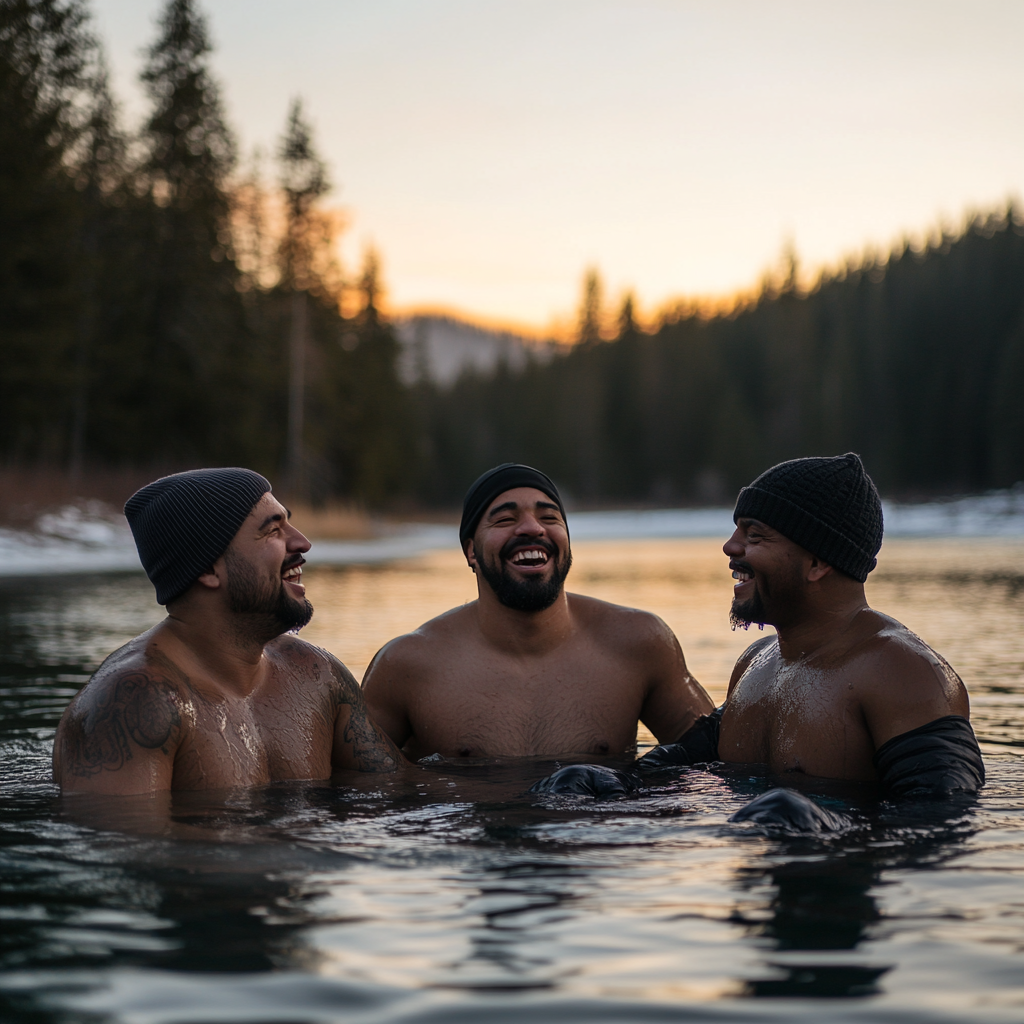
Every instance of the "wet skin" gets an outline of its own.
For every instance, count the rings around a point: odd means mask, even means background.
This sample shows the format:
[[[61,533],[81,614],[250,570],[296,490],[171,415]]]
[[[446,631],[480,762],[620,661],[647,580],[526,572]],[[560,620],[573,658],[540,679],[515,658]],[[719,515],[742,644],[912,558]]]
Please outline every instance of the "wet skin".
[[[655,615],[560,591],[550,608],[525,612],[503,605],[479,570],[480,559],[494,571],[505,569],[514,581],[550,580],[569,553],[568,531],[557,507],[541,490],[519,487],[499,495],[489,506],[466,550],[467,561],[477,574],[478,600],[444,614],[384,646],[369,668],[362,684],[372,716],[411,760],[437,753],[450,758],[578,754],[620,754],[635,750],[638,719],[662,741],[674,741],[701,715],[713,708],[710,699],[688,670],[675,634]]]
[[[751,519],[740,519],[724,550],[737,577],[733,609],[760,598],[764,623],[776,626],[777,635],[760,638],[739,658],[732,675],[719,738],[719,755],[723,761],[768,764],[774,772],[798,772],[837,779],[870,780],[877,778],[871,761],[875,750],[890,739],[949,714],[969,717],[969,702],[964,684],[947,662],[901,623],[868,607],[862,584],[838,572],[770,527]]]
[[[346,668],[333,656],[285,632],[272,615],[234,611],[228,592],[230,574],[246,568],[259,586],[275,600],[282,594],[301,611],[305,592],[301,582],[302,555],[311,545],[288,521],[287,510],[268,493],[255,507],[226,552],[168,611],[168,618],[109,656],[66,710],[58,728],[54,749],[54,777],[64,792],[123,794],[240,787],[285,780],[329,778],[335,770],[393,771],[403,760],[392,743],[370,722],[360,688]]]

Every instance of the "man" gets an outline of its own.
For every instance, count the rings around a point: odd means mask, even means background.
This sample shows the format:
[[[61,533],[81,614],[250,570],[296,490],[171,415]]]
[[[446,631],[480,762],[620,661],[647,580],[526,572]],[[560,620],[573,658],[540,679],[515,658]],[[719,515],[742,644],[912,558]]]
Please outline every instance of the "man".
[[[335,770],[394,771],[402,756],[368,718],[361,691],[348,670],[333,656],[287,633],[305,626],[313,613],[300,578],[309,541],[290,524],[288,511],[273,496],[268,481],[246,469],[205,469],[172,475],[145,486],[124,507],[145,569],[168,613],[163,621],[109,656],[67,708],[58,727],[54,749],[54,777],[65,793],[134,794],[248,786],[293,779],[325,779]]]
[[[526,466],[508,463],[484,473],[470,488],[464,502],[460,539],[468,565],[477,576],[478,600],[439,616],[382,648],[370,666],[362,685],[372,716],[412,760],[435,754],[450,758],[535,755],[620,754],[635,749],[638,718],[661,740],[677,739],[713,704],[688,670],[674,633],[655,615],[564,592],[564,583],[572,562],[564,507],[556,486],[545,474]]]
[[[891,796],[924,796],[976,791],[984,781],[984,768],[969,719],[969,702],[963,683],[947,662],[901,623],[868,607],[863,587],[882,542],[883,523],[880,499],[857,454],[839,457],[799,459],[773,467],[740,492],[734,513],[735,531],[723,548],[736,581],[731,616],[735,625],[771,624],[777,632],[754,642],[735,664],[724,707],[702,720],[676,744],[656,748],[638,762],[639,770],[716,760],[767,764],[771,772],[879,782]],[[545,780],[542,789],[587,791],[588,779],[578,774]],[[615,786],[603,773],[596,779]]]

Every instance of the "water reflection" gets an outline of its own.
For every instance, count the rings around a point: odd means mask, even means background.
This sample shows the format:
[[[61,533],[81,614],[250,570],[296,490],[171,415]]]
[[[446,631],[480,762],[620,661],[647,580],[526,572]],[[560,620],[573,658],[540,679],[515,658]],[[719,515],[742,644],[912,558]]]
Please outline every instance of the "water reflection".
[[[60,801],[49,779],[49,746],[62,708],[105,655],[162,615],[141,576],[0,583],[0,1019],[25,1022],[335,1021],[361,1014],[368,1020],[769,1020],[933,1020],[924,1004],[958,1002],[960,1019],[1019,1020],[1024,924],[1024,790],[1015,758],[989,753],[989,781],[977,805],[944,822],[871,817],[860,830],[827,840],[803,840],[727,824],[727,816],[770,783],[754,771],[688,772],[650,796],[608,804],[540,802],[523,791],[552,767],[545,760],[434,767],[401,782],[348,775],[320,785],[295,784],[221,794],[178,794],[165,805]],[[873,602],[903,619],[951,659],[968,683],[979,733],[993,751],[1024,743],[1024,595],[1008,576],[1024,566],[1022,545],[888,543],[871,585]],[[578,544],[576,589],[658,612],[679,633],[694,671],[714,689],[751,636],[730,632],[724,615],[730,583],[716,542]],[[309,572],[309,586],[319,611],[308,634],[358,670],[383,641],[459,601],[472,579],[453,553],[393,567]]]
[[[892,963],[878,963],[871,947],[874,929],[885,918],[878,899],[887,872],[934,868],[955,859],[976,830],[971,821],[971,800],[954,807],[922,805],[898,815],[891,808],[864,818],[858,831],[836,843],[795,837],[778,839],[761,863],[742,868],[737,877],[742,889],[770,887],[773,893],[767,908],[750,921],[741,909],[735,918],[747,928],[747,934],[766,949],[765,964],[773,969],[771,976],[750,979],[745,986],[745,996],[861,997],[879,993],[879,980],[894,967]]]

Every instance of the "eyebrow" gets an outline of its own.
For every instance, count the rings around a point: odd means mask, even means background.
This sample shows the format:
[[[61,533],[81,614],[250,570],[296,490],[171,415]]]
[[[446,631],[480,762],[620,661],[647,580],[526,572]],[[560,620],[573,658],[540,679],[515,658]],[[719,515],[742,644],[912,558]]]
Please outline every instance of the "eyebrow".
[[[767,529],[772,529],[762,521],[748,517],[740,517],[737,521],[737,525],[747,529],[751,526],[755,526]]]
[[[490,518],[504,511],[509,511],[518,510],[520,506],[516,501],[508,501],[489,510],[486,517]],[[549,502],[539,501],[535,503],[534,508],[549,509],[561,512],[559,507],[555,504]]]
[[[290,520],[291,516],[291,511],[285,508],[286,516],[284,516],[280,513],[275,513],[269,516],[260,524],[259,531],[261,532],[267,528],[272,523],[282,521],[284,518]]]

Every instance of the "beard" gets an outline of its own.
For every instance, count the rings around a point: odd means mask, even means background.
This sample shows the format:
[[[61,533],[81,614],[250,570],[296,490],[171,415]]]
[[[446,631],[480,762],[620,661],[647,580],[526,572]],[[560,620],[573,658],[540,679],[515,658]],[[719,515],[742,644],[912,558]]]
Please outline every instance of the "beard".
[[[248,622],[247,632],[254,638],[263,642],[289,631],[297,631],[309,622],[314,610],[308,599],[296,600],[289,595],[280,576],[263,575],[254,565],[228,549],[225,555],[225,563],[228,570],[227,591],[230,610]]]
[[[734,598],[730,612],[730,621],[733,631],[737,628],[747,629],[753,624],[757,624],[760,630],[767,624],[777,626],[779,618],[791,613],[792,609],[799,607],[803,590],[799,565],[795,563],[789,568],[780,567],[770,578],[764,575],[755,576],[752,568],[744,562],[731,564],[749,573],[755,579],[754,594],[745,601],[739,602]]]
[[[515,539],[504,546],[495,565],[490,565],[482,559],[477,562],[481,574],[502,605],[514,610],[528,612],[538,612],[547,609],[558,599],[572,563],[571,551],[567,550],[563,559],[557,560],[557,547],[549,541],[532,541],[526,546],[521,540]],[[527,546],[543,548],[549,554],[553,568],[549,578],[531,577],[524,579],[513,576],[507,561],[514,552]]]
[[[740,628],[747,630],[752,624],[756,623],[759,629],[763,630],[767,617],[767,613],[759,591],[755,588],[754,596],[741,603],[734,598],[730,611],[730,623],[733,630]]]

